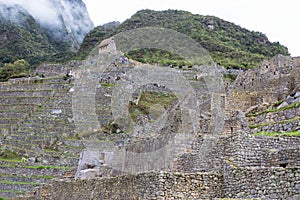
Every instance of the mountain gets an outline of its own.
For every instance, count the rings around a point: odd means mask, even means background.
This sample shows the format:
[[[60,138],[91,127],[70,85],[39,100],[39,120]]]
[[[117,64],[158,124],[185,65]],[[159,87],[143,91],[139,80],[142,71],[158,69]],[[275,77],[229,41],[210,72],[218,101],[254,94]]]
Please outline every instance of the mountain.
[[[51,44],[48,40],[46,35],[39,25],[35,20],[24,8],[19,5],[14,5],[12,6],[0,4],[0,47],[1,45],[0,54],[0,63],[9,63],[18,59],[26,58],[28,60],[32,61],[33,57],[39,56],[39,57],[48,55],[56,53],[57,51]]]
[[[124,31],[145,27],[161,27],[171,29],[189,36],[210,52],[211,57],[219,64],[228,68],[252,68],[258,65],[264,59],[272,57],[278,54],[289,55],[288,49],[278,42],[270,42],[266,36],[262,33],[248,30],[232,23],[213,16],[208,16],[196,15],[186,11],[170,10],[162,11],[142,10],[135,13],[132,17],[121,24],[111,29],[106,29],[102,26],[97,27],[86,36],[79,51],[79,55],[86,55],[88,50],[92,48],[94,44],[105,38]],[[155,62],[166,65],[171,64],[179,64],[184,63],[180,57],[172,55],[165,51],[152,49],[144,49],[127,53],[132,58],[144,62],[148,61]]]
[[[37,1],[33,4],[23,0],[18,1],[7,1],[0,3],[0,66],[6,63],[11,63],[19,59],[26,59],[32,66],[42,62],[47,61],[65,60],[71,54],[78,49],[85,35],[93,28],[93,24],[90,19],[84,3],[80,0],[47,0]]]
[[[85,5],[82,0],[49,0],[48,2],[52,9],[55,14],[55,20],[50,23],[47,21],[43,21],[39,18],[35,19],[41,24],[41,26],[45,31],[48,37],[52,43],[54,43],[57,48],[64,48],[64,42],[70,45],[71,49],[76,50],[78,49],[83,39],[88,32],[94,27],[93,23],[90,19]]]

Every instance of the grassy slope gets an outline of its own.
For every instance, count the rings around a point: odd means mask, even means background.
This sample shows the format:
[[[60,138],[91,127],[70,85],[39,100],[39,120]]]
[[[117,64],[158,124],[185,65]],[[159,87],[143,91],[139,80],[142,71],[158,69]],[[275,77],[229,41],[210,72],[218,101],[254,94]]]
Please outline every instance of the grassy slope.
[[[289,54],[287,48],[281,45],[277,42],[271,43],[265,35],[258,32],[250,31],[232,23],[213,16],[208,16],[194,15],[188,12],[173,10],[162,11],[142,10],[137,13],[117,27],[113,27],[108,29],[101,26],[97,27],[88,34],[83,43],[79,52],[79,57],[83,57],[98,43],[105,38],[124,31],[144,27],[162,27],[175,30],[189,36],[195,40],[203,47],[209,51],[213,59],[218,63],[226,67],[249,68],[255,67],[264,59],[280,54],[287,55]],[[131,58],[144,62],[148,61],[165,65],[170,64],[184,64],[181,58],[160,50],[159,51],[147,49],[128,53]],[[213,30],[209,27],[213,25]]]

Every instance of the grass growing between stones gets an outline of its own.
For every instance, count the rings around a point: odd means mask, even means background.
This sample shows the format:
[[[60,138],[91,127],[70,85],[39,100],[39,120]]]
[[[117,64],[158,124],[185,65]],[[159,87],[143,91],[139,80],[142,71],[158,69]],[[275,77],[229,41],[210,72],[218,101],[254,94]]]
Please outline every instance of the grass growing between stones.
[[[290,132],[282,132],[284,133],[278,132],[258,132],[253,135],[255,136],[268,136],[272,137],[279,136],[290,136],[299,137],[300,135],[300,131],[294,131]]]
[[[286,110],[294,108],[296,108],[300,107],[300,102],[296,103],[294,103],[284,107],[276,109],[270,109],[256,113],[251,113],[246,115],[246,117],[254,117],[264,114],[277,112]]]
[[[26,192],[14,190],[0,190],[0,193],[11,193],[22,194],[26,194]],[[0,199],[1,200],[1,196]],[[3,198],[2,197],[2,199],[3,199]]]
[[[0,161],[11,162],[15,163],[19,163],[23,161],[19,158],[11,158],[13,159],[1,158],[0,156]]]
[[[106,83],[101,83],[101,86],[104,87],[116,87],[117,85],[118,84]]]
[[[32,169],[54,169],[69,170],[70,168],[71,167],[57,166],[46,166],[40,165],[42,166],[25,166],[25,168]]]
[[[295,118],[287,120],[280,121],[276,122],[272,122],[268,123],[260,124],[249,125],[249,128],[252,129],[265,126],[277,124],[281,124],[290,122],[299,121],[300,119],[298,116],[297,118]]]
[[[22,161],[20,160],[22,159],[21,156],[14,152],[10,150],[6,149],[0,149],[0,161],[16,162]]]
[[[35,169],[52,169],[65,170],[69,170],[70,168],[71,167],[61,166],[47,166],[41,165],[37,166],[29,165],[24,165],[26,166],[15,164],[1,164],[0,167],[3,168],[14,168],[18,167],[20,168]]]
[[[18,184],[19,185],[31,185],[38,186],[41,184],[37,182],[17,182],[13,181],[15,182],[5,180],[1,180],[0,183],[5,184],[9,184],[14,185]]]

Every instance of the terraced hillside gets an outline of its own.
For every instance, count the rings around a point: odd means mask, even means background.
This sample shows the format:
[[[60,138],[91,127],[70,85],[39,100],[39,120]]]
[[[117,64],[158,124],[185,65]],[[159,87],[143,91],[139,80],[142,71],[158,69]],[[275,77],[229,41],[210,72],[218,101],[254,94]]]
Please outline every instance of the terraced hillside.
[[[1,167],[0,196],[8,197],[15,196],[21,193],[32,190],[36,186],[51,179],[62,175],[76,165],[80,150],[80,146],[73,146],[73,142],[66,139],[73,137],[74,126],[72,123],[71,95],[69,91],[72,86],[72,80],[60,77],[53,78],[36,78],[11,80],[0,85],[0,93],[1,121],[0,125],[1,135]]]
[[[100,86],[96,90],[95,103],[97,117],[101,125],[101,132],[91,132],[87,134],[83,134],[76,132],[72,108],[72,97],[74,90],[74,78],[70,75],[66,75],[73,69],[66,65],[61,67],[48,65],[40,66],[34,73],[43,77],[37,77],[14,79],[4,82],[0,84],[0,104],[1,110],[0,114],[1,144],[1,168],[0,196],[5,197],[13,197],[29,191],[33,191],[35,187],[57,177],[61,177],[71,171],[71,175],[74,176],[74,170],[77,166],[80,153],[84,147],[82,142],[87,143],[86,140],[100,141],[118,141],[122,138],[130,138],[131,136],[124,132],[117,134],[111,124],[112,120],[111,105],[112,97],[114,89],[118,86],[120,80],[126,77],[126,73],[133,69],[135,63],[124,63],[119,62],[117,67],[114,66],[109,68],[99,76],[99,82]],[[200,72],[196,69],[190,70],[184,69],[180,69],[193,86],[200,98],[208,98],[206,94],[207,89],[203,81],[195,79],[195,76]],[[163,86],[159,86],[155,83],[146,85],[142,89],[146,95],[147,92],[151,94],[156,91],[160,94],[169,93]],[[159,101],[167,97],[163,96],[156,100],[150,94],[144,102],[146,105],[150,100],[154,104],[160,103]],[[176,83],[169,83],[169,86],[176,88]],[[144,107],[140,104],[140,108],[142,112],[146,112]],[[73,65],[79,66],[80,62]],[[58,67],[55,71],[52,67]],[[209,111],[209,106],[205,108]]]
[[[280,56],[262,64],[259,68],[241,74],[232,85],[225,85],[224,89],[217,90],[218,82],[210,76],[210,67],[193,66],[189,67],[163,68],[156,66],[142,65],[131,60],[123,64],[119,56],[104,71],[100,71],[101,55],[97,55],[84,62],[59,67],[55,70],[49,65],[41,66],[35,73],[43,74],[44,78],[35,78],[17,79],[1,84],[1,135],[1,196],[8,197],[24,196],[15,199],[91,199],[100,197],[104,199],[151,199],[168,198],[187,199],[252,198],[283,199],[299,197],[299,143],[299,92],[298,59]],[[181,101],[181,97],[189,90],[191,85],[196,101]],[[166,118],[165,125],[160,129],[151,129],[151,125],[160,125]],[[94,102],[95,115],[90,115],[90,102]],[[85,109],[74,111],[73,105],[81,105],[80,100]],[[127,110],[129,115],[124,118],[118,110]],[[77,94],[92,94],[93,100]],[[194,115],[198,123],[194,123],[187,115]],[[136,127],[125,126],[130,120]],[[273,81],[274,71],[278,78],[277,83]],[[122,95],[126,92],[130,94],[129,98]],[[100,126],[94,128],[95,120]],[[86,160],[85,153],[91,155]],[[76,80],[83,74],[82,80]],[[224,121],[224,127],[218,126]],[[223,71],[217,66],[217,71]],[[165,117],[158,118],[159,114]],[[216,106],[217,101],[221,107]]]

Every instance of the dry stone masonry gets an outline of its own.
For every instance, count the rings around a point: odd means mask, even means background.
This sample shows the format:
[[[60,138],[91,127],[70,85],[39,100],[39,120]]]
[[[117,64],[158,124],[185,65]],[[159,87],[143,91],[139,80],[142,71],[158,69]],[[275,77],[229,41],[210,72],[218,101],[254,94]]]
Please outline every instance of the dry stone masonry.
[[[76,89],[75,85],[76,69],[89,65],[95,65],[100,52],[98,48],[88,61],[71,63],[61,66],[42,65],[36,70],[37,77],[11,80],[0,84],[1,153],[13,152],[22,157],[26,158],[29,162],[13,162],[13,159],[0,159],[1,166],[0,196],[18,199],[190,199],[220,199],[224,198],[249,199],[286,199],[295,200],[300,198],[300,136],[288,136],[281,133],[299,132],[300,59],[278,56],[255,69],[240,73],[233,85],[225,85],[224,90],[212,94],[209,85],[214,86],[204,75],[209,75],[208,66],[194,66],[190,68],[173,68],[185,78],[191,86],[199,103],[195,105],[200,112],[195,114],[200,123],[183,123],[187,115],[176,100],[165,114],[166,121],[164,128],[144,135],[142,129],[127,131],[126,127],[113,120],[112,102],[115,89],[125,81],[129,82],[133,80],[129,75],[130,70],[138,68],[141,64],[130,60],[123,62],[122,55],[117,52],[109,67],[103,72],[92,74],[91,78],[95,83],[95,110],[100,127],[84,133],[77,131],[72,110],[72,96]],[[137,107],[141,93],[152,92],[169,95],[173,92],[170,88],[177,86],[175,81],[166,85],[155,82],[151,82],[139,88],[132,96],[132,101]],[[140,112],[144,116],[135,119],[137,123],[147,124],[153,115]],[[278,132],[277,136],[264,136],[263,132],[269,133]],[[192,131],[193,124],[198,124],[196,133]],[[219,126],[223,130],[217,133]],[[224,69],[218,68],[223,74]],[[221,104],[216,108],[216,102]],[[150,152],[159,154],[146,154]],[[175,75],[170,72],[169,76]]]

